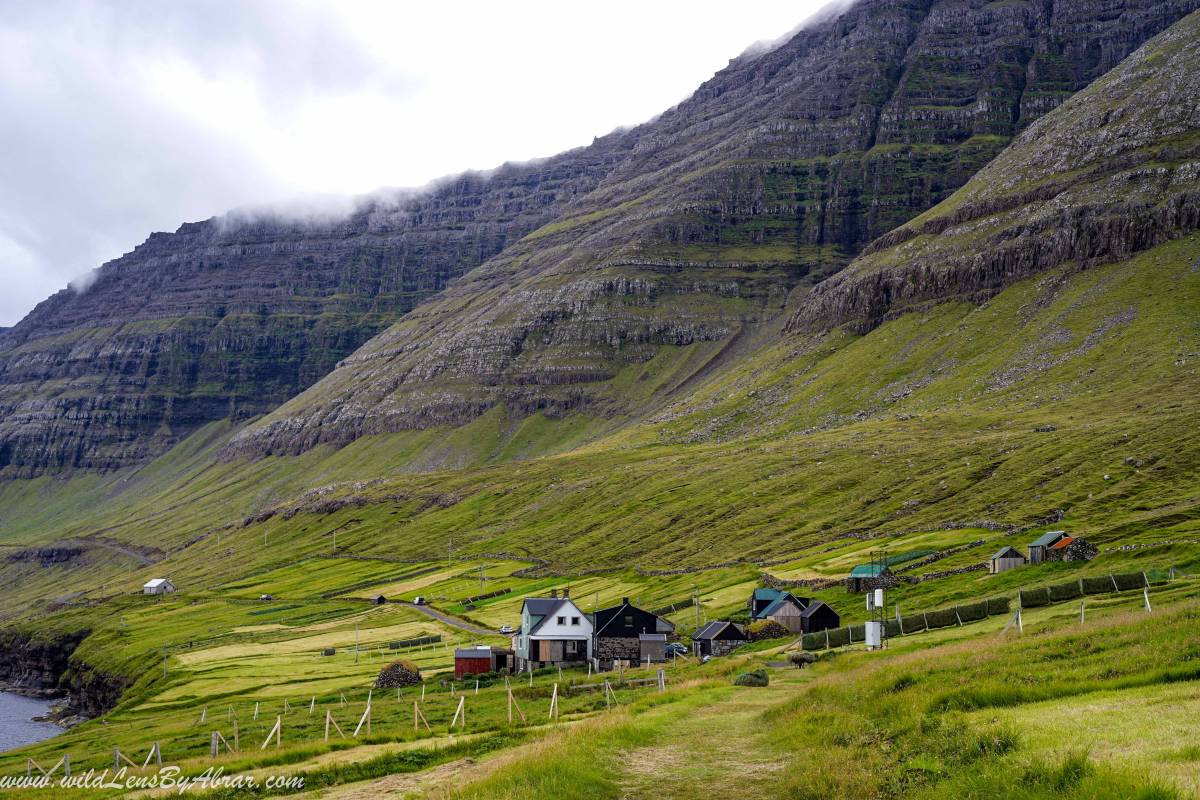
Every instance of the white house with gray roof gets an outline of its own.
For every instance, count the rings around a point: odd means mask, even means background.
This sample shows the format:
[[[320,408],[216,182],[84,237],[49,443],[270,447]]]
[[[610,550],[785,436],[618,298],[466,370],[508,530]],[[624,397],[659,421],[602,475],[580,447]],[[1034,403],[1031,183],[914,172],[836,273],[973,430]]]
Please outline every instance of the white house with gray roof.
[[[561,598],[553,590],[549,598],[525,598],[522,608],[520,627],[512,637],[517,670],[556,665],[585,664],[592,656],[592,639],[593,625],[589,616],[576,606],[565,589]]]

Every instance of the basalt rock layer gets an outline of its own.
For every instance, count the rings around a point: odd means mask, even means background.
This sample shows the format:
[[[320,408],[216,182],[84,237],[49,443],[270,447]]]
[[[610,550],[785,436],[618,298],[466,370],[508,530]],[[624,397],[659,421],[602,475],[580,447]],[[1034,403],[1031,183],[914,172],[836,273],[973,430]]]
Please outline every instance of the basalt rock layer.
[[[243,213],[181,226],[174,234],[156,233],[128,254],[101,267],[86,290],[67,289],[53,295],[0,338],[0,474],[23,475],[70,467],[115,468],[152,458],[207,421],[263,414],[326,374],[336,362],[460,274],[501,251],[507,244],[554,217],[556,209],[593,187],[627,146],[627,136],[617,133],[590,146],[537,164],[507,165],[490,174],[462,175],[423,191],[386,194],[360,199],[353,212],[297,219],[270,212]]]
[[[467,423],[497,406],[518,417],[539,413],[554,417],[577,411],[604,418],[641,413],[650,403],[718,367],[742,338],[782,312],[791,298],[843,267],[870,241],[947,197],[1000,151],[1012,138],[1197,3],[985,2],[905,2],[866,0],[811,25],[774,50],[738,58],[678,107],[632,132],[637,143],[597,186],[558,219],[510,246],[362,347],[319,383],[240,434],[225,451],[230,456],[296,453],[321,443],[344,443],[365,435]]]
[[[1120,260],[1200,228],[1200,76],[1194,68],[1200,51],[1200,16],[1194,13],[1147,44],[1143,49],[1049,115],[1032,125],[949,201],[917,219],[879,238],[851,267],[812,290],[788,323],[792,331],[815,331],[846,323],[861,333],[913,308],[950,299],[984,300],[1024,277],[1070,262],[1079,268]]]

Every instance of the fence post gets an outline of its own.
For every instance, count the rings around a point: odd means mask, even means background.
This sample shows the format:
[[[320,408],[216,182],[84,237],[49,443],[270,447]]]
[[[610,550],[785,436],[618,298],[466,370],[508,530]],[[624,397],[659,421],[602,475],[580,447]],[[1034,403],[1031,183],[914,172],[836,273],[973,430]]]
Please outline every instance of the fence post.
[[[1144,597],[1144,601],[1145,611],[1148,613],[1152,613],[1152,609],[1148,592],[1148,588],[1143,588]]]
[[[1080,625],[1084,624],[1085,620],[1085,601],[1081,599],[1080,608]]]

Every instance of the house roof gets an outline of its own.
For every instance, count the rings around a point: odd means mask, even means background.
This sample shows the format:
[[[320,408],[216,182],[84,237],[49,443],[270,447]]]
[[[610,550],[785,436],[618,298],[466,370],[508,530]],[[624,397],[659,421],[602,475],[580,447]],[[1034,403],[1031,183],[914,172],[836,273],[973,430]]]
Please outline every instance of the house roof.
[[[1012,546],[1005,546],[998,551],[990,558],[993,560],[1015,557],[1024,558],[1024,554],[1019,550]]]
[[[665,633],[643,633],[639,635],[639,641],[660,641],[665,643],[667,638]]]
[[[1057,550],[1064,549],[1075,541],[1075,537],[1065,536],[1050,547],[1050,549]]]
[[[768,617],[776,612],[789,603],[793,603],[802,610],[805,607],[803,603],[793,595],[787,592],[783,592],[756,616],[760,618]]]
[[[144,588],[156,588],[160,586],[171,582],[166,578],[154,578],[144,584]]]
[[[850,577],[877,577],[887,570],[888,567],[877,564],[863,564],[855,567],[851,570]]]
[[[802,617],[811,617],[816,611],[822,607],[830,608],[827,604],[822,601],[816,600],[804,608],[801,614]]]
[[[1049,531],[1030,544],[1030,547],[1048,547],[1066,535],[1065,531]]]
[[[489,646],[474,646],[466,648],[456,648],[454,652],[455,658],[479,659],[484,658],[491,658],[493,649]]]
[[[590,616],[585,614],[568,598],[525,598],[524,603],[535,620],[527,634],[534,635],[553,616],[557,615],[565,606],[569,606],[578,615],[591,621]]]
[[[693,634],[692,639],[715,639],[720,635],[728,628],[732,627],[739,636],[744,639],[744,634],[732,623],[728,621],[713,621],[708,623]]]
[[[753,599],[756,601],[773,601],[785,592],[781,590],[773,588],[756,588],[753,592]]]

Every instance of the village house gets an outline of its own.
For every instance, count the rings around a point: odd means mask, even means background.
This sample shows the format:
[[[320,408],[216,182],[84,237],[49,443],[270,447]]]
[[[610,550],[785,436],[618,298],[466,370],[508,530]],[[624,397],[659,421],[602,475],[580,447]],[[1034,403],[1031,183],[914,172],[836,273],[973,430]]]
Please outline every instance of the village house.
[[[474,675],[499,672],[509,667],[509,660],[510,650],[482,645],[472,647],[455,649],[454,675],[456,679],[460,679],[467,675]]]
[[[697,656],[722,656],[728,654],[747,641],[747,637],[743,629],[734,623],[726,621],[714,621],[708,623],[692,635],[694,651]]]
[[[996,574],[1018,567],[1023,566],[1027,563],[1027,557],[1016,548],[1011,546],[1007,546],[1002,548],[990,557],[989,564],[989,573]]]
[[[1049,549],[1067,536],[1066,531],[1050,531],[1044,534],[1029,545],[1029,563],[1036,564],[1046,561]]]
[[[632,605],[626,596],[619,605],[597,611],[592,617],[594,629],[592,651],[602,669],[609,669],[615,661],[622,660],[629,663],[644,662],[649,653],[652,661],[665,659],[666,635],[674,632],[675,626],[668,621]],[[661,636],[661,647],[657,644]]]
[[[564,590],[561,598],[556,590],[552,590],[549,598],[525,598],[522,606],[521,624],[512,639],[517,671],[544,666],[582,664],[592,658],[592,641],[593,625],[591,619],[569,599],[569,590]]]
[[[146,595],[162,595],[172,593],[176,591],[176,587],[170,579],[164,578],[155,578],[143,584],[143,593]]]

